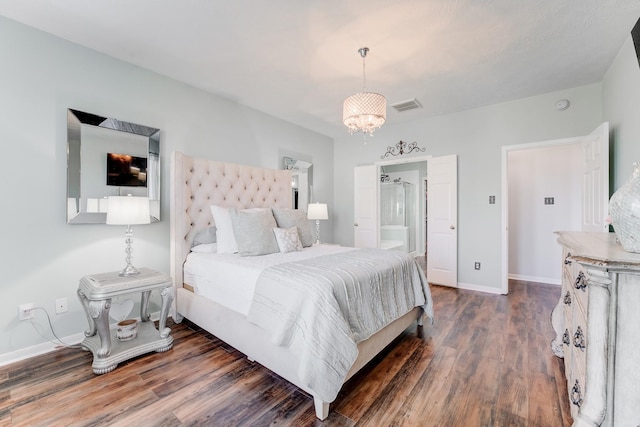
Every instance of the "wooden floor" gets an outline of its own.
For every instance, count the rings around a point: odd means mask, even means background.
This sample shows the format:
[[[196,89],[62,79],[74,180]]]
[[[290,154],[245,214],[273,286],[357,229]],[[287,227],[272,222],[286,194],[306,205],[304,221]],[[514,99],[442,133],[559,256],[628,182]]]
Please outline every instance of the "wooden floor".
[[[433,286],[436,322],[423,328],[411,327],[379,357],[346,384],[331,408],[330,417],[322,423],[314,417],[312,398],[193,325],[186,323],[171,326],[176,345],[167,353],[151,353],[122,364],[113,372],[99,376],[92,374],[90,354],[79,350],[65,349],[0,368],[0,426],[87,426],[117,425],[128,426],[263,426],[270,425],[293,426],[550,426],[567,426],[571,425],[562,361],[552,355],[549,345],[553,335],[549,319],[550,313],[559,296],[560,287],[522,282],[511,282],[509,297]]]

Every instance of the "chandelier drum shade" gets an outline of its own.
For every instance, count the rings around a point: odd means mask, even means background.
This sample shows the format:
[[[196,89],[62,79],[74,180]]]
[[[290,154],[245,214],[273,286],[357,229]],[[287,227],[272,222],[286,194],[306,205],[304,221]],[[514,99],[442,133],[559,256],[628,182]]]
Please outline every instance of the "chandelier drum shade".
[[[365,47],[358,50],[363,60],[363,91],[350,96],[344,100],[343,109],[343,121],[352,135],[355,132],[361,131],[366,135],[373,136],[373,132],[384,124],[386,119],[386,98],[382,95],[378,93],[366,91],[365,57],[369,49]]]

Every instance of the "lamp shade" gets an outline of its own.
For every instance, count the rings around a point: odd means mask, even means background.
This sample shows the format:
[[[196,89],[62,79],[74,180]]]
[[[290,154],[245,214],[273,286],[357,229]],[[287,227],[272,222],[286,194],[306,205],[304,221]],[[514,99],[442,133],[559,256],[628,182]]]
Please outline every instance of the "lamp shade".
[[[351,133],[361,131],[372,136],[374,130],[382,126],[386,119],[386,100],[384,96],[378,93],[366,92],[360,92],[346,98],[343,104],[343,121]]]
[[[146,224],[150,223],[150,218],[149,197],[119,196],[109,196],[108,201],[106,223],[113,225],[123,225]]]
[[[308,211],[307,216],[309,220],[328,220],[328,213],[327,204],[321,203],[314,203],[308,205]]]

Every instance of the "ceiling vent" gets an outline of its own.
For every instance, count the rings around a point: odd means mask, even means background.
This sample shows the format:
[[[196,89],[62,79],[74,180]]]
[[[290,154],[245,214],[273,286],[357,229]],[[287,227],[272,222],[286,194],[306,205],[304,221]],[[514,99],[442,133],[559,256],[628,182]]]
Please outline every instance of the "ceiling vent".
[[[403,101],[392,104],[392,107],[396,109],[398,112],[402,112],[415,109],[422,108],[422,104],[416,99],[414,98],[412,99]]]

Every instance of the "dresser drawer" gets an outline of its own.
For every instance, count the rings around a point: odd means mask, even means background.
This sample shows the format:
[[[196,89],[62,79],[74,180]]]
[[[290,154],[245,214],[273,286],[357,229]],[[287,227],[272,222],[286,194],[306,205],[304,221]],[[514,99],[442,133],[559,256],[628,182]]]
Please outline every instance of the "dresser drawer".
[[[588,278],[587,273],[578,268],[575,268],[573,278],[571,282],[571,289],[573,293],[573,299],[574,309],[579,308],[583,313],[587,313],[588,295],[589,291],[588,284]]]
[[[583,401],[586,387],[586,372],[587,336],[587,319],[584,312],[579,304],[573,304],[570,334],[570,355],[568,369],[565,369],[565,373],[568,379],[568,389],[572,412],[572,417],[576,415]]]

